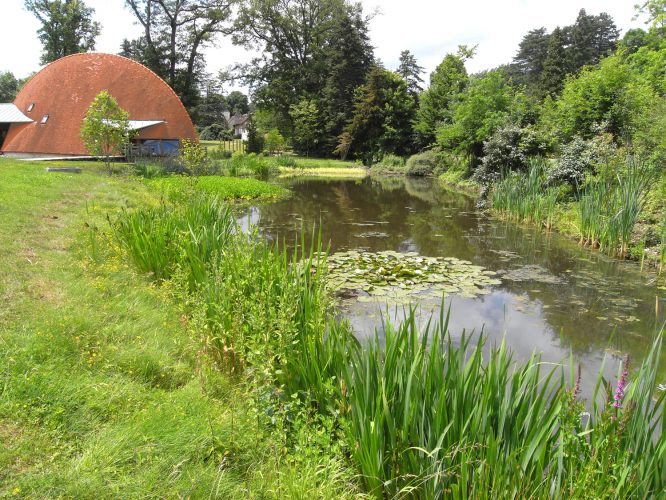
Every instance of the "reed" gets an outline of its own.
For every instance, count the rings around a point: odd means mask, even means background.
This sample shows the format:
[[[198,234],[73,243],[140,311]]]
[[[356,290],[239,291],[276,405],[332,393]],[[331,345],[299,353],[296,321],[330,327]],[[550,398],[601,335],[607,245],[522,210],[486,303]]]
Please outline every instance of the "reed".
[[[414,308],[408,309],[405,320],[395,326],[388,321],[366,346],[356,341],[348,324],[334,318],[331,299],[326,290],[326,256],[319,239],[307,249],[302,235],[291,250],[265,242],[256,231],[238,232],[228,211],[216,199],[201,196],[191,199],[189,206],[151,208],[122,213],[112,227],[123,248],[140,269],[161,280],[170,279],[181,286],[191,329],[202,337],[205,349],[222,368],[243,375],[253,393],[258,417],[263,415],[268,426],[281,414],[288,430],[303,412],[326,424],[333,436],[341,436],[351,463],[368,493],[377,498],[454,498],[649,497],[662,495],[666,486],[666,438],[662,431],[666,418],[666,393],[655,395],[662,339],[658,335],[649,355],[632,378],[625,363],[613,389],[600,373],[587,418],[580,418],[587,406],[579,398],[579,379],[559,366],[547,368],[537,354],[522,364],[514,361],[505,343],[489,347],[482,336],[464,335],[457,341],[448,332],[448,314],[443,306],[439,320],[419,329]]]
[[[542,159],[537,158],[530,161],[527,173],[511,172],[506,172],[493,188],[491,204],[494,211],[520,223],[533,223],[543,225],[549,230],[552,226],[552,222],[555,214],[558,191],[553,188],[546,188],[545,164]]]
[[[626,171],[616,176],[616,182],[613,184],[608,181],[598,181],[590,183],[583,192],[579,202],[580,227],[581,243],[595,248],[599,248],[610,255],[622,258],[626,257],[632,237],[634,227],[643,208],[650,186],[652,175],[650,167],[635,157],[628,157],[626,165]]]

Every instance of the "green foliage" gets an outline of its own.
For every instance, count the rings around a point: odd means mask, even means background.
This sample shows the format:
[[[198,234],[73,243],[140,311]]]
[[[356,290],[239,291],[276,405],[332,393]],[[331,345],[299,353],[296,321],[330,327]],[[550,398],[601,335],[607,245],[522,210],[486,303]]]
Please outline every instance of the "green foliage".
[[[616,184],[608,180],[590,183],[581,196],[579,206],[581,243],[595,248],[599,248],[610,255],[624,258],[627,254],[632,237],[634,227],[643,208],[648,193],[650,189],[653,174],[650,166],[637,158],[629,157],[627,160],[626,171],[617,174]]]
[[[110,174],[110,156],[116,154],[123,154],[130,140],[128,113],[120,107],[114,97],[106,91],[102,91],[95,98],[88,109],[81,128],[81,137],[88,152],[92,155],[105,157],[108,171]]]
[[[248,137],[247,141],[246,150],[249,153],[253,153],[258,154],[262,152],[264,147],[264,140],[258,131],[253,117],[250,121],[248,125]]]
[[[640,124],[642,114],[647,113],[658,99],[654,92],[620,57],[614,56],[603,60],[598,69],[589,68],[583,69],[577,78],[568,80],[557,103],[556,126],[561,137],[568,141],[576,134],[588,139],[594,133],[596,124],[603,123],[605,129],[620,139],[632,136]]]
[[[93,51],[95,47],[95,39],[100,33],[101,28],[99,23],[93,20],[94,9],[87,6],[82,0],[25,0],[25,7],[28,11],[33,13],[42,26],[38,29],[38,36],[43,46],[43,51],[40,62],[46,64],[68,55],[84,52]]]
[[[474,173],[474,179],[486,185],[500,178],[502,174],[508,171],[526,171],[528,166],[528,159],[532,156],[542,155],[546,148],[543,141],[533,127],[522,128],[516,125],[506,125],[497,129],[483,145],[483,156],[480,167]]]
[[[318,110],[318,134],[310,153],[322,156],[330,156],[349,117],[355,89],[362,84],[373,61],[373,50],[369,40],[367,21],[360,4],[344,0],[333,0],[322,2],[315,0],[299,0],[295,3],[268,0],[260,2],[244,2],[240,8],[237,23],[236,41],[249,48],[262,47],[262,57],[243,67],[242,72],[245,81],[256,87],[255,100],[260,112],[272,115],[271,123],[263,128],[264,132],[276,126],[286,137],[291,138],[294,125],[290,113],[293,106],[304,100],[315,100]]]
[[[226,0],[180,0],[173,2],[146,0],[126,0],[125,3],[143,30],[142,36],[133,40],[123,40],[120,55],[136,60],[149,68],[166,81],[179,97],[188,110],[195,111],[200,97],[197,83],[206,79],[204,73],[205,63],[202,51],[206,46],[212,44],[216,34],[228,31],[230,18],[232,13],[232,4]]]
[[[429,145],[434,141],[437,128],[442,125],[451,123],[453,119],[453,109],[456,102],[468,83],[468,76],[464,64],[465,60],[461,55],[447,54],[442,62],[430,76],[430,86],[421,94],[413,130],[418,134],[420,145]]]
[[[439,159],[436,152],[429,150],[410,156],[406,163],[406,174],[410,176],[427,176],[435,174],[439,164]]]
[[[495,212],[518,222],[527,222],[542,225],[549,230],[552,226],[558,197],[558,189],[554,187],[546,188],[546,168],[542,159],[531,159],[526,173],[514,171],[505,171],[503,177],[494,184],[492,191],[491,206]]]
[[[264,144],[265,149],[272,155],[276,153],[281,152],[284,148],[285,142],[284,138],[277,128],[273,128],[267,132],[265,139]]]
[[[0,73],[0,103],[8,103],[13,102],[18,92],[19,88],[19,82],[11,72],[7,71]]]
[[[284,188],[255,179],[244,179],[216,176],[204,176],[198,178],[194,186],[194,191],[200,191],[224,200],[272,199],[286,196],[287,192]],[[187,200],[192,194],[192,187],[187,178],[174,176],[156,179],[149,184],[165,194],[170,198],[177,200]]]
[[[199,134],[200,140],[217,141],[224,141],[231,140],[233,135],[230,129],[224,125],[218,123],[214,123],[204,128],[203,128]]]
[[[601,134],[587,141],[577,136],[569,143],[562,146],[559,158],[555,168],[549,172],[549,184],[568,184],[576,190],[583,188],[589,175],[598,174],[604,177],[614,177],[616,173],[617,150],[608,134]]]
[[[506,81],[502,71],[491,71],[471,79],[465,91],[460,97],[453,110],[452,122],[439,127],[437,131],[437,142],[444,149],[481,158],[483,150],[483,144],[494,132],[498,128],[506,122],[511,113],[519,112],[524,106],[519,102],[521,98],[520,94],[515,94]]]
[[[408,90],[417,100],[419,95],[423,90],[421,84],[424,82],[420,75],[423,73],[424,67],[419,66],[413,54],[408,49],[401,52],[399,60],[399,65],[396,71],[407,83]]]
[[[340,138],[336,151],[344,160],[350,152],[361,159],[365,165],[369,166],[380,160],[383,155],[388,153],[404,155],[411,150],[411,121],[415,103],[407,90],[407,84],[399,75],[376,66],[371,71],[365,84],[358,89],[351,118]]]
[[[380,174],[397,174],[404,175],[406,172],[406,162],[405,158],[391,154],[388,154],[383,156],[380,162],[372,165],[372,172]]]
[[[194,176],[202,176],[211,174],[212,165],[205,148],[201,146],[198,142],[186,140],[182,140],[180,147],[180,158],[187,170]]]
[[[321,134],[318,129],[318,113],[316,101],[304,99],[290,107],[290,115],[293,121],[294,126],[293,145],[296,152],[303,153],[308,157],[312,147],[316,146],[316,143]]]

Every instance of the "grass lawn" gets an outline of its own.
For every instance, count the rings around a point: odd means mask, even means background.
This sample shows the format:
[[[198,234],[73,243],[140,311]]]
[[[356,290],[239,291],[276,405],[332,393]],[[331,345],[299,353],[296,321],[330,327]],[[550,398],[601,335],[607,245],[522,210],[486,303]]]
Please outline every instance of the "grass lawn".
[[[168,291],[151,285],[118,258],[105,258],[97,265],[94,260],[95,227],[107,225],[106,215],[127,206],[156,202],[156,194],[143,183],[86,170],[81,174],[46,173],[45,165],[0,158],[0,443],[0,497],[159,497],[282,498],[301,494],[316,483],[316,470],[285,460],[276,441],[258,426],[242,384],[213,370],[201,353],[201,341],[186,330],[184,316],[168,295]]]
[[[147,185],[167,194],[182,192],[190,188],[206,192],[227,200],[249,200],[256,199],[263,200],[280,198],[288,195],[288,190],[276,185],[255,179],[247,178],[212,176],[204,176],[196,178],[176,176],[174,177],[164,177],[146,181]]]

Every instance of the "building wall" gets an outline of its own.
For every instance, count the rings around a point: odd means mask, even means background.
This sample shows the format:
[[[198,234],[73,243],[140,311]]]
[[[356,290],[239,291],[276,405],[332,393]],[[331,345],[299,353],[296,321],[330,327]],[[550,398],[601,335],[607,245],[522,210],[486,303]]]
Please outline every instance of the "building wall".
[[[167,122],[142,130],[138,137],[142,139],[185,139],[196,140],[196,133],[188,113],[173,90],[153,72],[136,62],[123,57],[109,54],[89,53],[68,56],[51,63],[34,76],[23,88],[14,102],[21,111],[35,121],[29,124],[17,124],[10,127],[2,148],[2,152],[74,155],[87,155],[86,151],[80,136],[80,130],[86,111],[99,92],[106,89],[129,114],[130,120],[163,120]],[[49,115],[48,121],[42,125],[41,120],[44,115]],[[28,111],[30,104],[34,104],[33,110]]]

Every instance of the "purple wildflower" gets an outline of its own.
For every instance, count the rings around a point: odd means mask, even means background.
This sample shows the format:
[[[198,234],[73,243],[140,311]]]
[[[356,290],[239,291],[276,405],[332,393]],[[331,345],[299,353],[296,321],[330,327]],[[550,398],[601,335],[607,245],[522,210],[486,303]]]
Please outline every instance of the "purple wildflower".
[[[580,393],[581,377],[581,366],[579,363],[578,367],[578,371],[576,380],[573,392],[573,400],[576,400]]]
[[[626,386],[627,382],[628,373],[629,359],[628,354],[624,360],[623,366],[623,370],[619,379],[617,385],[614,397],[613,407],[617,409],[622,407],[621,403],[624,396],[624,390]]]

